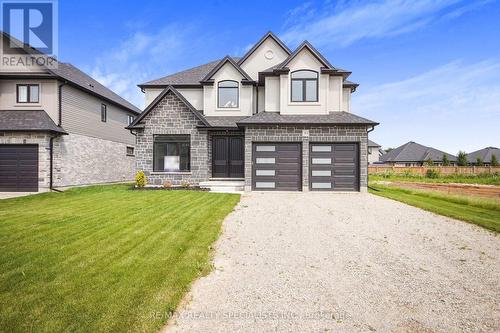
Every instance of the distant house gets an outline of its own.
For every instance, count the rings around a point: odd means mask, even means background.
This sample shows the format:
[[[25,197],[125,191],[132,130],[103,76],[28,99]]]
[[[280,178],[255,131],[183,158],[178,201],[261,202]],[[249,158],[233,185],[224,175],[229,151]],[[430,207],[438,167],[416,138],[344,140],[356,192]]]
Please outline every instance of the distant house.
[[[500,161],[500,149],[495,147],[486,147],[486,148],[472,152],[472,153],[467,154],[468,163],[472,165],[477,165],[477,159],[480,158],[484,165],[491,165],[491,160],[493,155],[495,155],[497,159],[497,161]]]
[[[438,165],[442,164],[443,157],[446,153],[451,165],[455,165],[457,158],[453,155],[434,148],[425,146],[414,142],[409,142],[401,146],[390,151],[382,156],[381,160],[384,164],[398,166],[422,166],[427,160],[432,160],[433,164]]]
[[[374,142],[375,141],[368,140],[368,162],[369,164],[380,163],[381,158],[383,154],[383,152],[380,145]]]

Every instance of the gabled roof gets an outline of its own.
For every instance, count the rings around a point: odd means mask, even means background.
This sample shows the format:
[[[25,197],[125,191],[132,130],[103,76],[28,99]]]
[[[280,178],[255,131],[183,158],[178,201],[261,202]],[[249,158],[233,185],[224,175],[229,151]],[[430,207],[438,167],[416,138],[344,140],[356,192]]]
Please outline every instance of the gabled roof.
[[[314,124],[321,125],[360,125],[375,126],[379,124],[372,121],[344,111],[338,112],[330,112],[329,114],[317,115],[285,115],[275,112],[260,112],[252,116],[237,122],[239,126],[258,125],[290,124],[299,125],[303,124],[306,125]]]
[[[193,107],[191,103],[189,103],[173,86],[169,86],[163,90],[146,108],[130,125],[125,128],[129,129],[133,129],[142,128],[142,127],[139,123],[143,120],[146,115],[150,113],[159,102],[170,92],[172,93],[184,103],[187,107],[197,118],[199,120],[206,126],[210,126],[210,125],[201,113]]]
[[[43,110],[0,110],[0,131],[25,131],[48,132],[63,134],[67,134],[64,129],[56,125],[47,113]]]
[[[492,155],[496,155],[497,161],[500,161],[500,149],[495,147],[486,147],[486,148],[476,151],[467,154],[467,158],[469,163],[476,163],[478,156],[483,162],[487,163],[491,163],[491,161]]]
[[[447,154],[449,161],[456,161],[456,157],[453,155],[437,149],[430,147],[428,147],[411,141],[403,145],[390,151],[383,155],[382,160],[384,162],[424,162],[429,159],[436,161],[442,161],[443,154]]]
[[[206,74],[206,76],[200,81],[203,82],[207,82],[211,80],[214,74],[218,72],[225,64],[229,62],[244,78],[244,80],[251,82],[253,82],[252,78],[229,56],[225,56],[210,72]]]
[[[380,147],[382,146],[378,144],[371,140],[368,140],[368,147]]]
[[[42,77],[47,76],[66,81],[75,87],[122,107],[136,114],[140,114],[141,110],[129,102],[82,71],[71,64],[57,61],[57,68],[45,68],[48,73],[38,73]],[[3,36],[8,39],[14,41],[15,44],[24,46],[22,49],[28,54],[41,54],[41,52],[28,45],[24,45],[22,42],[6,33],[2,32]],[[33,73],[10,73],[10,75],[19,75],[20,77],[34,75]]]
[[[245,62],[246,59],[258,49],[261,44],[265,42],[268,38],[272,38],[289,56],[292,52],[275,34],[270,31],[269,31],[238,61],[238,65],[240,65]]]
[[[297,48],[290,56],[277,67],[279,69],[284,69],[303,49],[307,49],[328,69],[335,69],[323,55],[318,51],[306,40],[300,45]]]

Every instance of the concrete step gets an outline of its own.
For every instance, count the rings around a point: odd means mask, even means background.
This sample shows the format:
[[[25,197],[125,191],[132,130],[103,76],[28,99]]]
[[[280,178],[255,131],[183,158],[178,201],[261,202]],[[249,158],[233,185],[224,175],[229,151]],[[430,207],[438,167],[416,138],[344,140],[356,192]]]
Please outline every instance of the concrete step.
[[[200,182],[199,186],[202,188],[208,188],[211,192],[230,193],[239,193],[244,191],[244,181],[234,180],[208,180],[210,181]]]

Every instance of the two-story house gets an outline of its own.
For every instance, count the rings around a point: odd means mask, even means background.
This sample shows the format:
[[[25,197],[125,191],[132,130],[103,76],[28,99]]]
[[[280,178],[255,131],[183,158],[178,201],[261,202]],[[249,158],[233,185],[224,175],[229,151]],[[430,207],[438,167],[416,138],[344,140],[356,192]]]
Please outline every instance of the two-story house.
[[[135,136],[124,128],[140,113],[139,109],[69,63],[58,63],[51,68],[35,62],[20,61],[38,55],[37,51],[2,32],[2,60],[6,63],[10,60],[11,67],[2,67],[0,73],[0,191],[42,191],[58,187],[133,180],[134,163]]]
[[[347,80],[351,72],[335,67],[306,40],[293,52],[270,31],[264,36],[241,58],[227,56],[222,59],[139,85],[145,95],[147,107],[129,127],[137,136],[136,156],[137,170],[144,171],[150,184],[161,185],[166,182],[177,184],[185,183],[205,185],[207,181],[216,181],[214,187],[220,186],[219,181],[240,181],[245,190],[336,191],[365,191],[367,187],[367,149],[368,133],[378,124],[351,113],[351,95],[358,85]]]

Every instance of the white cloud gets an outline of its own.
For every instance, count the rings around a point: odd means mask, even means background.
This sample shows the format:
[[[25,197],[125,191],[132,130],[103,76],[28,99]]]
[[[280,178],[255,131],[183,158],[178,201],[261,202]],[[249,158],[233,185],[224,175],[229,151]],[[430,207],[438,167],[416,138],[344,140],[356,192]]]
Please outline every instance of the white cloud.
[[[187,50],[189,43],[193,43],[192,30],[187,26],[170,25],[155,33],[149,33],[138,31],[132,34],[116,46],[109,49],[97,59],[91,67],[90,74],[97,80],[137,106],[143,109],[144,97],[137,85],[152,78],[160,77],[172,71],[172,64],[182,56]]]
[[[407,33],[421,28],[440,19],[455,18],[475,9],[491,1],[489,0],[477,1],[473,4],[463,0],[385,0],[381,1],[359,1],[341,2],[334,6],[327,4],[321,9],[314,12],[310,5],[303,5],[290,11],[283,37],[286,42],[297,44],[307,39],[319,46],[326,46],[330,45],[345,46],[366,38],[379,38]],[[316,13],[314,16],[309,13]]]
[[[466,65],[463,61],[454,61],[421,74],[404,80],[366,88],[360,87],[359,91],[353,95],[353,112],[365,115],[368,118],[382,123],[373,133],[373,138],[380,141],[383,146],[398,146],[411,140],[455,153],[460,149],[471,151],[488,146],[500,146],[500,131],[497,126],[500,122],[500,81],[500,60],[490,60]]]

